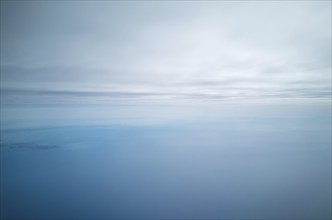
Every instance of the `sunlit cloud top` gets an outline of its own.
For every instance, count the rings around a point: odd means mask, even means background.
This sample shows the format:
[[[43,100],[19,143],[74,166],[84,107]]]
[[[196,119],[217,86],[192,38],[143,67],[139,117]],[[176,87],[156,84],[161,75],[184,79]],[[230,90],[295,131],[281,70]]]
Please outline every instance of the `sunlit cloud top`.
[[[133,102],[140,101],[194,101],[265,100],[286,99],[329,100],[331,96],[331,1],[252,2],[230,2],[226,1],[214,2],[103,2],[77,1],[65,2],[61,1],[49,2],[32,1],[5,2],[1,1],[1,103],[111,103],[117,101]]]

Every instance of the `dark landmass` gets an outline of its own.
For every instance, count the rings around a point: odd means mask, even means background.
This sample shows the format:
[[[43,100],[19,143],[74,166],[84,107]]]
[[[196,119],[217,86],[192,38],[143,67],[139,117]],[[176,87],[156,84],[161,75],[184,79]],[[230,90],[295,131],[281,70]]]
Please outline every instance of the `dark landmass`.
[[[9,143],[8,143],[1,141],[0,142],[0,147],[2,148],[19,149],[42,149],[44,150],[49,149],[53,149],[61,147],[57,145],[46,144],[42,144],[27,142]]]

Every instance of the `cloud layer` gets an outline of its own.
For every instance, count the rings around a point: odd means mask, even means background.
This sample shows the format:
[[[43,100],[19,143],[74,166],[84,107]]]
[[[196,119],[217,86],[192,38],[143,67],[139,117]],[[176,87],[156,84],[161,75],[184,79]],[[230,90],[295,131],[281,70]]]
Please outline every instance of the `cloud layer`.
[[[331,99],[331,2],[162,2],[59,2],[1,2],[1,102],[6,103],[111,103],[115,101],[196,100],[211,100],[215,101],[253,99],[257,100],[292,99]]]

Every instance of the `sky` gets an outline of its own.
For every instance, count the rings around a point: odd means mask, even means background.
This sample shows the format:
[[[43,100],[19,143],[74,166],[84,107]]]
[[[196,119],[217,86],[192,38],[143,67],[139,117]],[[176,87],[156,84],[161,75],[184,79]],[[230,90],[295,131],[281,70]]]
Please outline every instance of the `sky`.
[[[102,1],[95,2],[89,1],[1,1],[1,101],[2,105],[17,104],[108,104],[166,103],[175,105],[179,103],[235,103],[302,102],[311,103],[320,102],[329,103],[331,96],[331,1],[272,1],[268,2],[254,1],[210,1],[206,2],[180,1],[167,1],[163,2],[147,1],[136,2]]]
[[[1,42],[0,104],[1,197],[2,217],[21,219],[139,218],[143,219],[170,218],[194,218],[331,219],[331,125],[332,121],[331,90],[331,1],[5,1],[1,1]]]

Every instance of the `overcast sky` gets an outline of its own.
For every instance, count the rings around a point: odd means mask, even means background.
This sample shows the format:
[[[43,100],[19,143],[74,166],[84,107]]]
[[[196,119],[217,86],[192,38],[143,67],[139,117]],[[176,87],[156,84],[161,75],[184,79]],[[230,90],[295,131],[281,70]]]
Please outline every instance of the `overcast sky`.
[[[240,1],[231,2],[227,1],[196,2],[190,1],[168,2],[146,1],[137,2],[97,1],[54,1],[50,2],[36,1],[27,2],[19,1],[9,2],[1,1],[1,103],[111,103],[115,101],[135,102],[144,100],[150,102],[161,100],[170,101],[226,101],[257,100],[261,101],[281,99],[331,100],[331,1],[272,1],[268,2]]]

